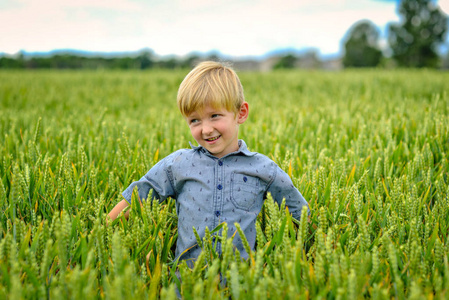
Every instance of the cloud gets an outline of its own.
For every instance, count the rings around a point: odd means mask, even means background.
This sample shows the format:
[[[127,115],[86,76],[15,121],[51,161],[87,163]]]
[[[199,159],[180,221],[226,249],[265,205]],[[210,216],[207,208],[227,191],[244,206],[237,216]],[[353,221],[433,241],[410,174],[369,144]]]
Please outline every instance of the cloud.
[[[59,48],[67,48],[97,51],[133,51],[146,47],[150,47],[160,54],[184,54],[194,51],[208,51],[214,49],[226,54],[237,55],[260,55],[277,48],[296,47],[294,48],[312,47],[319,48],[322,53],[337,53],[340,48],[340,41],[352,24],[361,19],[369,19],[379,26],[383,26],[388,22],[395,19],[395,4],[369,0],[352,1],[348,0],[280,0],[276,1],[268,0],[247,1],[235,0],[222,1],[214,0],[201,0],[183,1],[179,0],[161,1],[116,0],[112,1],[72,0],[63,1],[51,0],[42,1],[30,0],[22,0],[12,5],[3,5],[0,15],[0,51],[14,53],[21,49],[32,51],[46,51]]]

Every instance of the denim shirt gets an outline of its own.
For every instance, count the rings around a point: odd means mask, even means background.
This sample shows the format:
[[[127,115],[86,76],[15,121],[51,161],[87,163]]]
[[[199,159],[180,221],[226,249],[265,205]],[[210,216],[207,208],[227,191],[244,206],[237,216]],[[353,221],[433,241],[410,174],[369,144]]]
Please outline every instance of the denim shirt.
[[[133,188],[137,186],[139,199],[146,199],[151,189],[153,191],[153,197],[161,202],[170,197],[176,200],[176,209],[178,217],[178,236],[176,250],[176,257],[182,255],[179,259],[194,260],[199,256],[201,249],[197,244],[193,229],[193,225],[200,237],[204,237],[206,225],[210,231],[223,222],[228,222],[228,237],[232,236],[236,230],[234,223],[238,221],[253,251],[256,239],[256,219],[261,210],[266,194],[270,192],[274,200],[280,205],[284,197],[291,215],[299,221],[302,207],[309,206],[301,194],[294,186],[289,176],[269,158],[261,154],[249,151],[244,141],[239,139],[239,149],[219,159],[211,154],[201,146],[196,147],[191,145],[192,149],[181,149],[164,158],[155,165],[138,181],[132,183],[121,195],[130,203]],[[247,259],[248,255],[244,249],[241,239],[237,232],[234,238],[233,242],[243,258]],[[217,243],[217,251],[221,254],[221,245]]]

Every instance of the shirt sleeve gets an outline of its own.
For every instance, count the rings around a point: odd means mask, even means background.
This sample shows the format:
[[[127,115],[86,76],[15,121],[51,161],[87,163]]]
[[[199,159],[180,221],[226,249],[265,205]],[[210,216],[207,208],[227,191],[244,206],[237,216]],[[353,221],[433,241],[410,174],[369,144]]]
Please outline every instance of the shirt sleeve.
[[[302,208],[306,206],[308,210],[308,214],[310,214],[310,210],[307,202],[302,195],[298,190],[293,184],[290,178],[287,173],[282,170],[279,166],[276,166],[275,176],[272,182],[269,186],[267,192],[270,192],[274,200],[280,205],[285,197],[286,205],[290,212],[295,219],[300,220]]]
[[[149,170],[141,179],[130,184],[122,194],[122,195],[131,205],[131,199],[132,193],[134,188],[137,187],[138,191],[138,195],[140,200],[148,199],[150,191],[152,190],[152,199],[158,199],[160,203],[169,197],[175,197],[175,191],[173,187],[173,183],[168,167],[169,156],[160,161]]]

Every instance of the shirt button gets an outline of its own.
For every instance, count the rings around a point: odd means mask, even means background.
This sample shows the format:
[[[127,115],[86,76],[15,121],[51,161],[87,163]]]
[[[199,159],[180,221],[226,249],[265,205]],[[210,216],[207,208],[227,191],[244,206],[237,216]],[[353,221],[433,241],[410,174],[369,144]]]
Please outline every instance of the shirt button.
[[[221,190],[223,188],[221,184],[220,183],[217,187],[218,190]]]
[[[217,217],[220,216],[220,211],[216,211],[215,214]]]
[[[247,182],[247,177],[245,175],[243,178],[244,183],[245,182]]]
[[[220,161],[218,162],[219,166],[222,166],[224,164],[222,163],[224,162]]]

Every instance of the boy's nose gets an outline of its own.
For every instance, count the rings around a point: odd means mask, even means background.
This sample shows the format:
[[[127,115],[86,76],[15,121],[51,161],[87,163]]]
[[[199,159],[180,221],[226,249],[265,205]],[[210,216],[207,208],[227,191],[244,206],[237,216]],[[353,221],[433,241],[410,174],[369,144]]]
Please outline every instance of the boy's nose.
[[[207,124],[203,124],[202,129],[202,133],[205,135],[210,135],[213,131],[213,127],[206,123]]]

